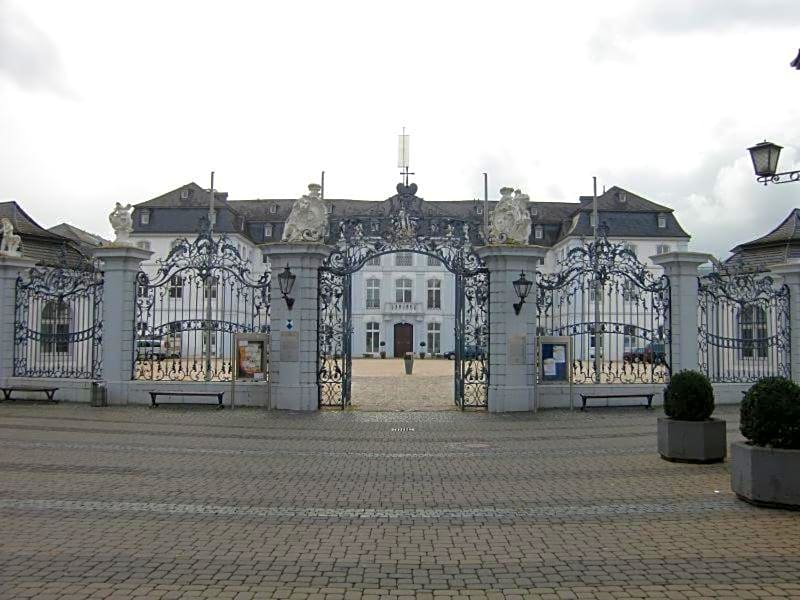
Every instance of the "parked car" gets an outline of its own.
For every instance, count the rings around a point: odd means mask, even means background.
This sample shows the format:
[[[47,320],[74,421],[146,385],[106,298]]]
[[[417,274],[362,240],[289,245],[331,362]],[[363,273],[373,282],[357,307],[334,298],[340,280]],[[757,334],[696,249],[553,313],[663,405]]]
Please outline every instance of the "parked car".
[[[644,362],[645,349],[642,347],[637,347],[623,353],[623,361],[628,362],[635,363],[640,362]]]
[[[180,337],[171,335],[164,338],[153,337],[151,338],[139,338],[136,343],[137,360],[150,359],[175,358],[180,358]]]
[[[660,342],[649,343],[644,347],[637,347],[623,354],[623,361],[628,362],[637,363],[641,362],[652,363],[664,363],[666,358],[665,349],[665,344]]]
[[[485,351],[481,346],[473,345],[466,345],[462,354],[462,359],[467,360],[485,360]],[[455,360],[455,351],[451,350],[442,354],[445,359],[451,360]]]

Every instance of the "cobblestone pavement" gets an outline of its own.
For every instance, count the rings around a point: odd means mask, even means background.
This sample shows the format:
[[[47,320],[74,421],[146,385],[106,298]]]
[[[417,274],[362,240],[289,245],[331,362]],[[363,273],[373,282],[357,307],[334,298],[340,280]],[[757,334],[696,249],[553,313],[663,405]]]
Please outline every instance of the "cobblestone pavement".
[[[219,411],[202,408],[93,408],[73,405],[0,404],[0,598],[235,598],[337,599],[389,597],[552,598],[800,598],[800,513],[751,507],[730,494],[728,465],[688,465],[663,462],[655,452],[655,412],[638,409],[593,409],[586,413],[557,411],[511,416],[453,412],[326,412],[308,415],[242,409]],[[717,413],[728,420],[729,439],[738,439],[736,410],[724,407]]]
[[[352,359],[352,382],[351,395],[353,408],[359,410],[382,411],[427,411],[456,410],[453,398],[454,392],[454,361],[439,359],[414,359],[412,375],[406,375],[403,359]]]

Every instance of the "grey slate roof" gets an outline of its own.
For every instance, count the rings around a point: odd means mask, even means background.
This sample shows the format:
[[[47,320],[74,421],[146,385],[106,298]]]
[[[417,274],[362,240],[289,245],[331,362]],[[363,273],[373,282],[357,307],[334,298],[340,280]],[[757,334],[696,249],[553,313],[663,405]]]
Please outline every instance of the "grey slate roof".
[[[800,209],[794,208],[778,226],[765,235],[750,241],[738,245],[731,250],[732,254],[724,263],[728,264],[740,264],[749,268],[763,268],[795,258],[800,258]]]
[[[110,241],[101,237],[76,227],[67,223],[61,223],[48,229],[48,231],[82,244],[89,246],[99,246]]]

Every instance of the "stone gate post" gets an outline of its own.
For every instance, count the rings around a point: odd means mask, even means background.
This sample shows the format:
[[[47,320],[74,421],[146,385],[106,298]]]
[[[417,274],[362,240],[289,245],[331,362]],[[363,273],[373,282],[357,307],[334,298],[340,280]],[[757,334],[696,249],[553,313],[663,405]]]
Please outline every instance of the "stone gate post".
[[[291,242],[270,244],[264,247],[265,255],[270,259],[272,267],[271,279],[270,362],[270,387],[271,407],[276,409],[311,411],[318,410],[317,365],[317,319],[318,271],[324,260],[334,249],[323,244]],[[294,306],[289,310],[280,292],[278,277],[287,265],[296,278],[290,297],[294,298]]]
[[[684,251],[674,251],[650,257],[653,263],[662,267],[670,282],[671,295],[670,300],[671,311],[670,320],[671,339],[672,373],[684,370],[699,370],[698,319],[698,267],[711,259],[710,254]]]
[[[114,245],[95,249],[92,256],[101,260],[104,280],[103,288],[102,319],[102,358],[103,378],[106,383],[108,404],[128,404],[128,389],[132,374],[132,369],[135,317],[135,297],[136,277],[142,261],[149,259],[153,252],[123,245]]]
[[[475,249],[485,262],[490,274],[489,327],[489,381],[488,411],[493,412],[536,411],[536,328],[537,324],[536,301],[536,274],[539,258],[545,256],[546,249],[538,246],[494,245]],[[525,273],[527,279],[533,284],[529,295],[518,316],[512,305],[518,301],[512,282],[519,277],[521,272]]]
[[[790,333],[790,352],[791,378],[796,382],[800,382],[800,262],[789,262],[771,266],[769,270],[775,275],[780,276],[789,289]]]
[[[15,312],[15,294],[17,277],[35,265],[35,260],[19,256],[11,256],[4,254],[0,254],[0,383],[6,384],[6,379],[13,375]]]

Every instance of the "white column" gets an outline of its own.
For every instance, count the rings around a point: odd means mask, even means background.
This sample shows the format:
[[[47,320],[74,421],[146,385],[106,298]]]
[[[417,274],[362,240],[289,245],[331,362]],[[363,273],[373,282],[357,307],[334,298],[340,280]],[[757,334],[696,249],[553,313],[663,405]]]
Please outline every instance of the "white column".
[[[711,254],[682,251],[675,251],[650,257],[653,263],[662,267],[670,282],[671,298],[670,296],[671,311],[669,327],[671,332],[671,372],[676,373],[682,370],[699,370],[698,325],[698,267],[710,260]]]
[[[539,258],[545,256],[546,248],[536,246],[496,246],[478,247],[477,252],[485,262],[490,273],[490,295],[489,318],[490,333],[489,348],[489,385],[488,408],[489,412],[536,411],[535,373],[536,363],[536,272]],[[513,287],[513,281],[519,277],[521,272],[533,283],[530,293],[518,316],[512,305],[519,301]]]
[[[789,288],[790,314],[790,344],[791,352],[790,356],[791,372],[792,379],[796,382],[800,382],[800,262],[791,262],[774,265],[769,270],[776,275],[781,277],[783,281]]]
[[[24,274],[35,265],[35,260],[27,258],[10,256],[3,254],[0,258],[0,381],[5,385],[7,378],[13,376],[13,368],[15,333],[15,299],[16,281],[19,275]]]
[[[136,277],[143,261],[147,260],[153,255],[151,251],[123,245],[96,248],[92,255],[102,261],[104,282],[103,297],[103,323],[102,336],[103,379],[106,383],[108,404],[128,404],[128,389],[132,376],[132,364],[134,353],[135,302],[136,286]]]
[[[291,410],[314,411],[318,409],[317,366],[317,325],[318,271],[323,261],[334,249],[321,244],[297,243],[277,243],[264,246],[265,255],[270,258],[272,266],[271,289],[271,316],[270,395],[272,408]],[[279,289],[278,277],[287,265],[296,277],[295,283],[290,295],[295,300],[292,310],[288,309]]]

